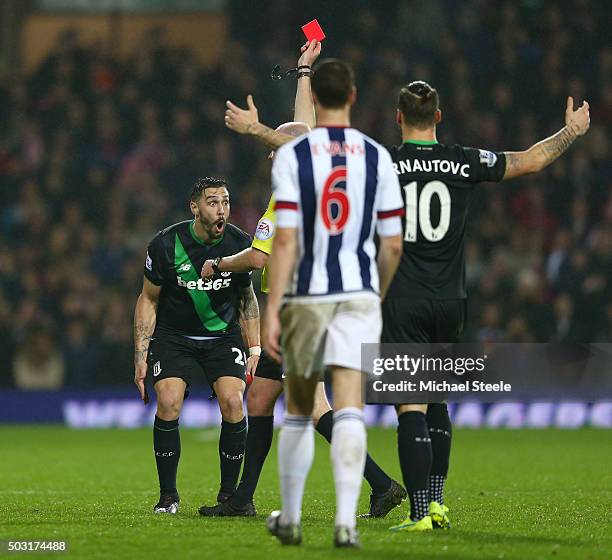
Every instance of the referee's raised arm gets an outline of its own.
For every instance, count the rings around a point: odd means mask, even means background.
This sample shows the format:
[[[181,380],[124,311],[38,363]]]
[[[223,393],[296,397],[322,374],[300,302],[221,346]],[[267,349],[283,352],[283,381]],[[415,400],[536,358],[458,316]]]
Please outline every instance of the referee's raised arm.
[[[259,122],[258,111],[254,103],[252,95],[248,94],[247,99],[247,109],[242,109],[229,100],[226,101],[225,124],[228,128],[240,134],[249,134],[274,151],[284,144],[291,141],[294,137],[269,127]],[[321,43],[314,40],[302,46],[302,53],[298,61],[297,86],[294,113],[294,122],[304,122],[309,128],[315,127],[316,119],[310,84],[311,68],[321,52]]]

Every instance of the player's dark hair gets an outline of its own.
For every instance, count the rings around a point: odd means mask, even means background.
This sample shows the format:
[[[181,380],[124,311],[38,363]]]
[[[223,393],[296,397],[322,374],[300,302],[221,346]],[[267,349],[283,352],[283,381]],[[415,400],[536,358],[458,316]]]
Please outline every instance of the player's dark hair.
[[[428,128],[435,124],[435,117],[436,113],[439,108],[439,96],[437,90],[433,88],[427,83],[423,81],[414,81],[402,88],[399,93],[398,106],[406,124],[419,129]]]
[[[199,200],[206,188],[219,188],[223,187],[227,188],[227,182],[223,179],[207,177],[198,178],[191,192],[190,200],[195,202]]]
[[[325,59],[318,64],[312,73],[311,82],[312,90],[321,106],[325,108],[334,109],[340,108],[347,104],[354,86],[354,73],[351,67],[345,62],[338,59]]]

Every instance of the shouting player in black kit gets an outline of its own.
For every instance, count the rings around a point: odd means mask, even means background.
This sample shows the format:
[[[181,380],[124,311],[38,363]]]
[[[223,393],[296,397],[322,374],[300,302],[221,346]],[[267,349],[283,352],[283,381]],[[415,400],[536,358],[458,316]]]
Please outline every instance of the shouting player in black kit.
[[[228,222],[230,211],[229,194],[224,180],[203,177],[197,181],[192,191],[190,205],[194,219],[178,223],[159,232],[149,245],[145,264],[143,288],[137,302],[134,323],[135,351],[135,382],[144,401],[148,400],[145,385],[146,372],[151,372],[157,397],[157,409],[154,423],[153,440],[160,487],[160,500],[154,508],[155,513],[177,513],[179,504],[176,476],[180,453],[178,418],[191,380],[205,376],[217,397],[222,417],[222,423],[219,445],[221,485],[217,500],[222,501],[234,492],[243,458],[247,428],[243,410],[245,375],[254,373],[260,354],[258,303],[252,287],[250,274],[223,273],[219,279],[204,281],[198,273],[206,259],[232,255],[250,246],[250,236]],[[242,332],[247,342],[250,354],[246,364]]]
[[[436,137],[436,127],[442,118],[437,91],[425,82],[415,81],[401,89],[396,118],[402,133],[402,145],[389,149],[399,178],[406,207],[404,222],[404,250],[400,265],[383,303],[383,343],[423,343],[456,342],[464,329],[466,306],[464,243],[466,222],[474,185],[486,181],[498,182],[541,171],[563,154],[578,137],[589,129],[589,106],[586,101],[574,112],[572,97],[567,100],[564,127],[552,136],[521,152],[499,152],[439,144]],[[398,448],[404,482],[410,498],[410,513],[404,522],[391,528],[395,531],[419,531],[450,527],[448,508],[444,503],[444,487],[449,465],[452,429],[446,403],[434,403],[427,405],[398,405]],[[258,122],[256,106],[245,110],[232,106],[225,124],[236,132],[251,134],[274,150],[293,139]]]

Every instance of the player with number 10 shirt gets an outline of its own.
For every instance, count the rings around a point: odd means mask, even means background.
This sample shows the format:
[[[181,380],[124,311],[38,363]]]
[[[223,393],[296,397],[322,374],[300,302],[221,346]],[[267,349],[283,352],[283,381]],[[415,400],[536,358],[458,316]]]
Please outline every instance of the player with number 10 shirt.
[[[499,152],[439,144],[436,137],[436,126],[442,120],[437,91],[424,81],[409,83],[400,90],[396,118],[402,133],[402,145],[389,148],[405,202],[404,245],[402,260],[383,305],[383,343],[450,343],[459,341],[465,324],[466,302],[464,246],[466,223],[474,185],[486,181],[498,182],[541,170],[562,154],[576,138],[588,129],[588,104],[573,112],[573,100],[569,97],[566,112],[566,126],[554,135],[521,152]],[[448,507],[444,504],[444,487],[449,465],[452,429],[446,403],[398,404],[398,447],[403,476],[410,500],[410,513],[404,522],[391,529],[400,531],[419,531],[434,528],[449,529]]]
[[[388,298],[403,297],[449,300],[466,298],[464,244],[466,222],[474,185],[483,181],[501,181],[505,170],[505,154],[456,146],[448,146],[432,141],[421,141],[411,140],[389,149],[399,178],[407,212],[402,219],[404,223],[404,240],[407,245],[402,257],[402,262],[389,289]]]

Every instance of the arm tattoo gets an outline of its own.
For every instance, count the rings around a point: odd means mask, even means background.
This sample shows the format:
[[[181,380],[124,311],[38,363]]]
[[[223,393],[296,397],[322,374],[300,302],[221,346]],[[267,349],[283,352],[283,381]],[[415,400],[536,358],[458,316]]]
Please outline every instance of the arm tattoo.
[[[566,126],[552,136],[541,141],[533,145],[529,150],[521,152],[505,152],[506,160],[506,167],[504,178],[508,179],[525,175],[529,173],[537,172],[548,166],[564,153],[578,136]]]
[[[151,325],[144,322],[135,322],[134,327],[134,344],[135,348],[134,355],[134,359],[135,363],[146,360],[148,351],[149,343],[152,338],[153,330],[154,332],[155,322]]]
[[[275,150],[282,146],[284,144],[293,140],[293,136],[278,132],[258,122],[252,123],[247,126],[246,133],[255,137],[269,148]]]
[[[540,152],[545,159],[547,165],[551,163],[564,153],[575,140],[577,136],[566,126],[554,135],[544,140],[537,145]]]
[[[259,311],[258,302],[252,286],[251,285],[242,291],[239,309],[241,319],[246,320],[257,319],[259,316]]]
[[[513,152],[505,152],[506,160],[506,166],[505,175],[514,176],[516,170],[520,170],[522,162],[522,154]]]

